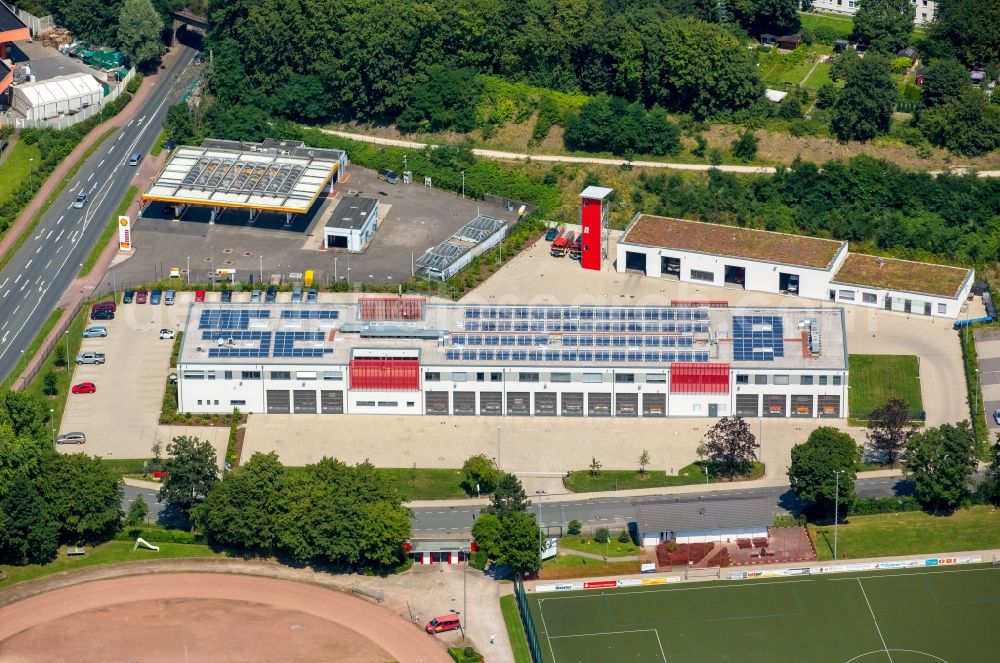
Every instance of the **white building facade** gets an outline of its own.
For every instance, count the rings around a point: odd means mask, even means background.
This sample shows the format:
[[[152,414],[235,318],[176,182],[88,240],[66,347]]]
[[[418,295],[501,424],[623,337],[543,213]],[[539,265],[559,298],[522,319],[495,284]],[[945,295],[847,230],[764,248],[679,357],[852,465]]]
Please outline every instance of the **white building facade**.
[[[346,197],[339,202],[330,215],[324,227],[324,247],[329,248],[340,248],[355,253],[364,251],[373,239],[378,228],[379,200],[374,198]]]
[[[835,13],[853,16],[864,0],[812,0],[812,7],[814,11]],[[925,25],[935,18],[936,4],[935,0],[910,0],[915,9],[914,24],[919,25]]]
[[[721,417],[736,413],[746,417],[843,417],[847,411],[847,353],[842,309],[732,309],[676,307],[480,306],[430,305],[419,299],[372,298],[346,305],[192,305],[178,363],[178,410],[199,413],[245,412],[279,414],[405,414],[440,416]]]

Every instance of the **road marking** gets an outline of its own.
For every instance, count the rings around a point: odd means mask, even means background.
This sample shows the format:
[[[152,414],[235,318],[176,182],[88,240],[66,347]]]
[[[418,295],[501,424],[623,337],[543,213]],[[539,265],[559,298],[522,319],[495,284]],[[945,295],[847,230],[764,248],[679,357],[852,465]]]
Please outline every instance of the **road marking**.
[[[113,146],[109,149],[108,153],[109,155],[114,151],[115,147],[116,146]]]
[[[138,120],[137,125],[142,125],[142,124],[146,118],[146,115],[144,115]]]
[[[25,269],[26,271],[29,266],[30,268],[30,263],[31,265],[33,259],[29,259],[29,260],[25,266]]]
[[[20,307],[20,304],[18,304],[17,308],[16,306],[12,314],[16,314]]]
[[[26,280],[22,285],[20,289],[18,290],[22,293],[25,289],[29,284],[30,283]]]
[[[134,119],[128,122],[126,126],[131,126],[134,121]]]
[[[9,320],[7,320],[7,322],[6,320],[1,328],[0,326],[0,331],[5,330],[8,324],[9,324]]]
[[[4,292],[3,297],[4,298],[8,297],[6,296],[11,292],[8,290]]]
[[[35,252],[36,254],[40,252],[40,251],[43,247],[43,245],[39,245]]]
[[[47,269],[51,264],[52,260],[50,259],[47,263],[45,267]]]
[[[116,142],[121,140],[124,136],[125,135],[124,132],[120,132],[117,138],[116,137]]]
[[[88,183],[89,182],[91,181],[95,173],[93,171],[87,179]]]
[[[60,216],[56,223],[58,226],[64,218],[64,215],[63,215],[61,216]]]
[[[878,634],[890,663],[894,663],[890,652],[882,635],[876,618],[860,578],[856,578],[856,579],[864,597]]]
[[[3,283],[4,284],[0,284],[0,288],[2,288],[6,286],[10,279],[9,280],[9,276]]]
[[[56,251],[57,253],[61,252],[62,249],[64,245],[59,245]]]
[[[18,274],[15,279],[14,283],[17,284],[22,275],[20,274]]]
[[[58,242],[62,237],[65,231],[65,229],[62,229],[57,237],[55,241]]]
[[[50,230],[46,237],[46,241],[47,240],[50,238],[54,231],[54,229],[52,230]]]

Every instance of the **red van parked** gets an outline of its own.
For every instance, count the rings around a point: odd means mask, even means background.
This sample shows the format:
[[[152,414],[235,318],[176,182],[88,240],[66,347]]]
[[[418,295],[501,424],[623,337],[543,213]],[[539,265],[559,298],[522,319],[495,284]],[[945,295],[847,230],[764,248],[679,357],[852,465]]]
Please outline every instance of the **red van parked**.
[[[107,310],[112,312],[116,312],[117,308],[115,301],[104,301],[93,304],[91,308],[92,311],[103,310]]]
[[[451,613],[450,615],[442,616],[433,619],[426,624],[425,631],[429,634],[434,634],[459,629],[461,626],[459,616]]]

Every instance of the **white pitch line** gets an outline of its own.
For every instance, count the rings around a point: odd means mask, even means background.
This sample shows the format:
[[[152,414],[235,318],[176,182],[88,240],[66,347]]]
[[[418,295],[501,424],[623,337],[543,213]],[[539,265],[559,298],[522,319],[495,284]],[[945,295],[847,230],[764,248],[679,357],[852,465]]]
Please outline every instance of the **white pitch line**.
[[[860,578],[856,578],[870,612],[876,629],[890,663],[894,663],[890,652],[882,635],[877,621]]]

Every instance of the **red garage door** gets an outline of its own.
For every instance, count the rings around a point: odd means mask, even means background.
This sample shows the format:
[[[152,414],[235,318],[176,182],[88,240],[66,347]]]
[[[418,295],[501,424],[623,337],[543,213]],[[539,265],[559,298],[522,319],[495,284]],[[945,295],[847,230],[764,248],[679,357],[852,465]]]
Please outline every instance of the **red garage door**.
[[[672,363],[670,369],[670,392],[678,394],[722,394],[729,393],[730,387],[730,373],[728,363]]]

